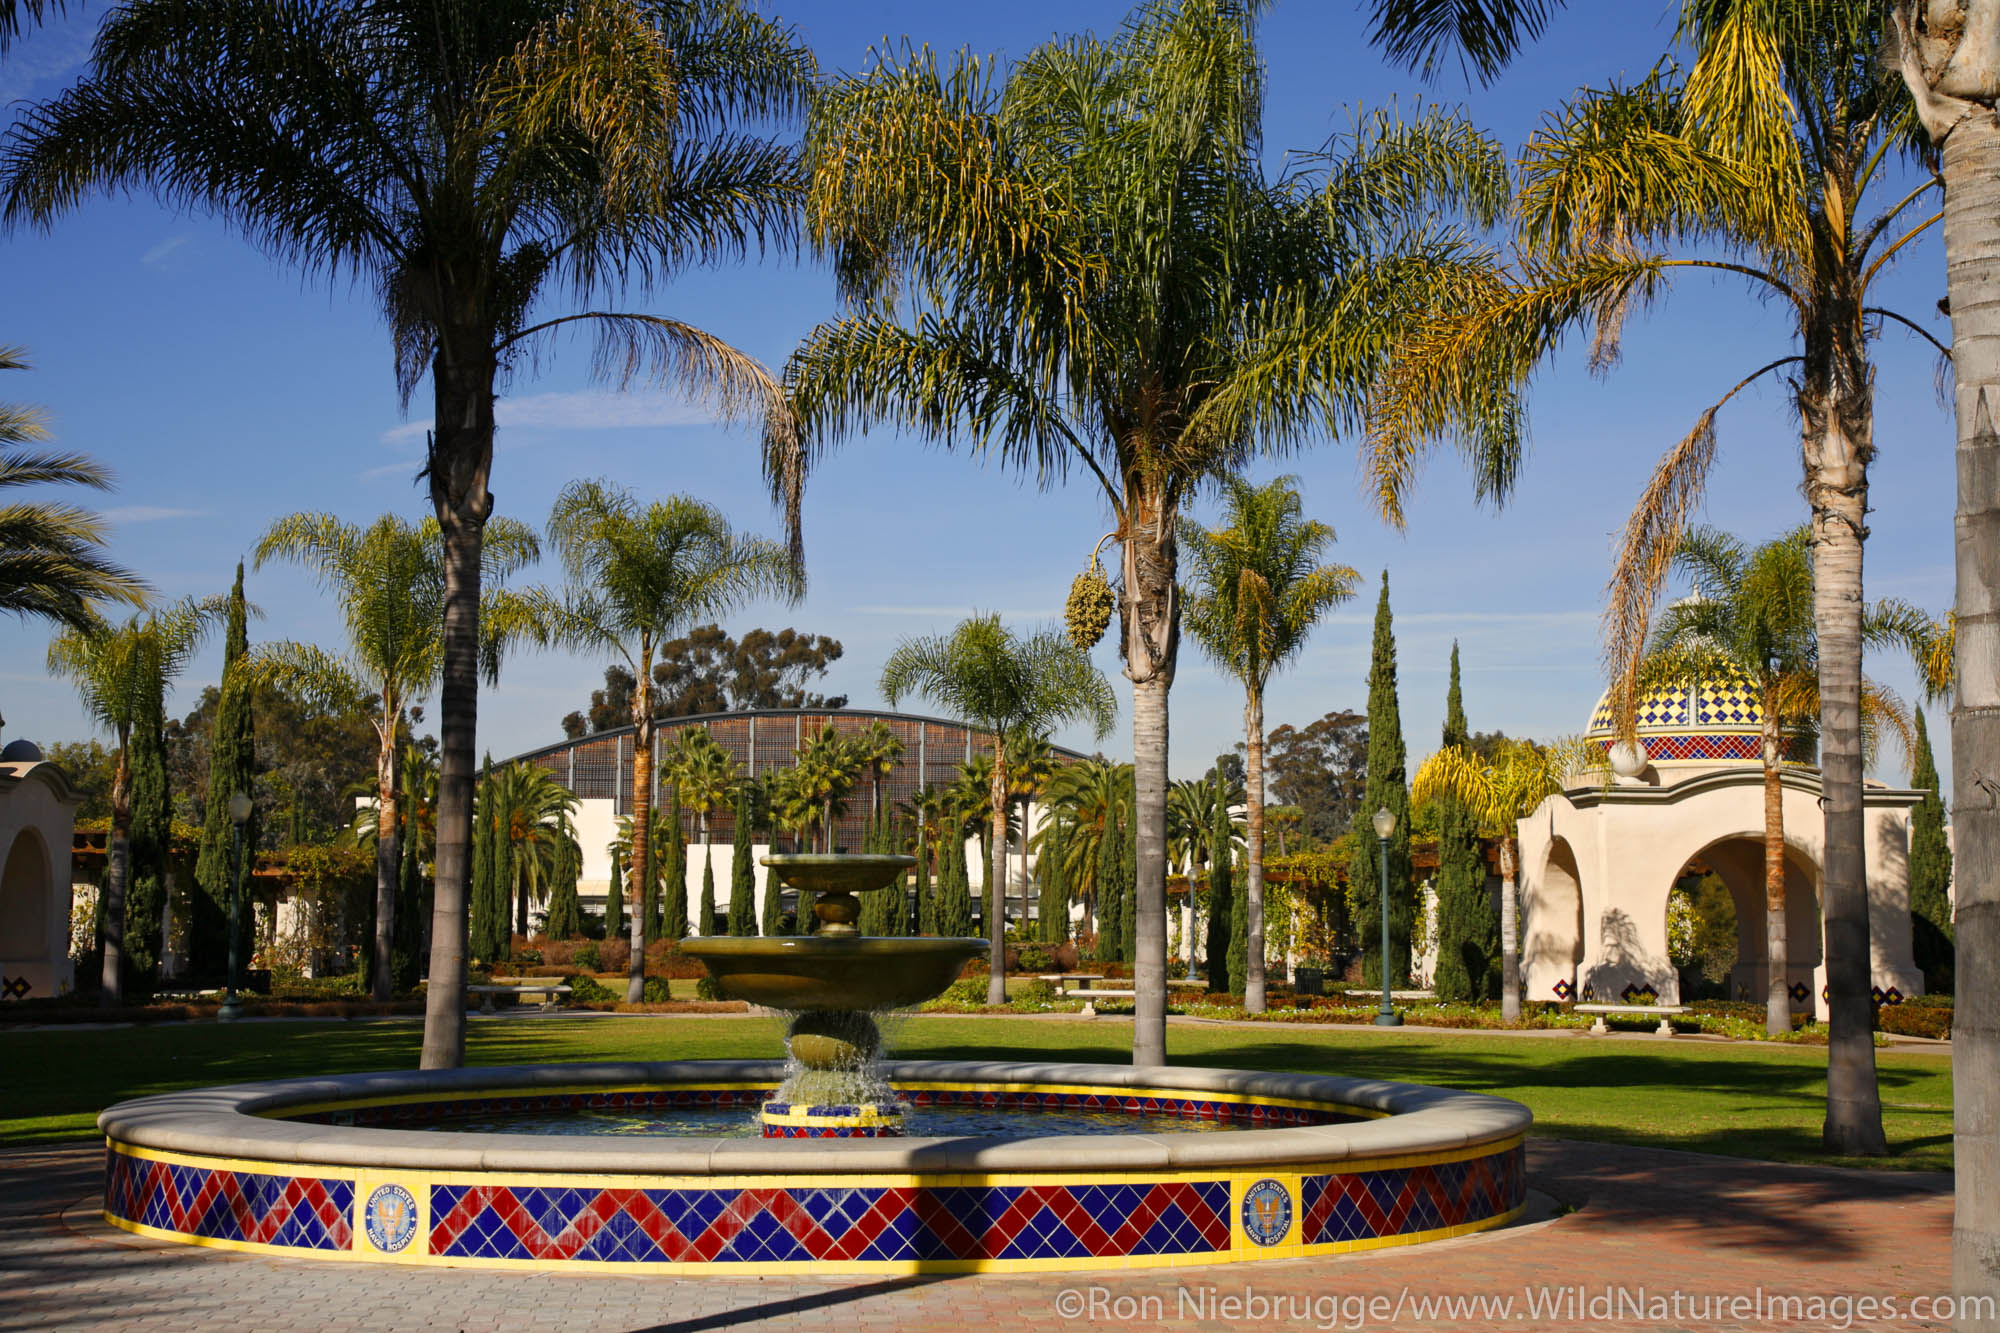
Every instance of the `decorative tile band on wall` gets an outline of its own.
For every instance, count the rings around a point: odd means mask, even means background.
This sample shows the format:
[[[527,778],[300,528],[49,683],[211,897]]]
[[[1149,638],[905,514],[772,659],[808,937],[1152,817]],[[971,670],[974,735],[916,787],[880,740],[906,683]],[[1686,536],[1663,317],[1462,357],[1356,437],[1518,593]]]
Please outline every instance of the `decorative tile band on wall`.
[[[351,1248],[355,1184],[354,1179],[256,1173],[139,1158],[113,1149],[107,1153],[105,1204],[109,1216],[177,1235],[287,1249],[346,1251]]]
[[[1204,1254],[1230,1248],[1228,1179],[1148,1184],[1095,1185],[606,1189],[437,1186],[431,1194],[431,1253],[448,1257],[643,1263],[880,1262],[1061,1259]]]
[[[1478,1148],[1342,1166],[1056,1178],[1048,1176],[781,1178],[748,1186],[739,1181],[560,1175],[483,1178],[445,1171],[363,1172],[368,1179],[257,1173],[237,1164],[112,1148],[107,1159],[106,1214],[115,1224],[148,1234],[272,1253],[316,1253],[382,1261],[624,1271],[749,1271],[759,1264],[822,1272],[1041,1271],[1110,1262],[1137,1265],[1308,1256],[1464,1234],[1508,1221],[1525,1203],[1522,1142],[1518,1138]]]

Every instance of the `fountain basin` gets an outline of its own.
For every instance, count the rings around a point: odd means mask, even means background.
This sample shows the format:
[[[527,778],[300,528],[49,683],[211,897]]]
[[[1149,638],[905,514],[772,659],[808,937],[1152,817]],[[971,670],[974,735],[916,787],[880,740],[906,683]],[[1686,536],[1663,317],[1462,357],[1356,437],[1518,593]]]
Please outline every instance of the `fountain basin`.
[[[1209,1069],[1046,1063],[885,1061],[879,1071],[900,1096],[1036,1106],[1056,1102],[1170,1111],[1190,1118],[1228,1115],[1271,1126],[1225,1134],[1035,1135],[1030,1114],[1016,1137],[814,1139],[573,1137],[398,1130],[467,1103],[524,1108],[636,1097],[657,1104],[760,1106],[785,1075],[776,1060],[526,1066],[353,1075],[191,1090],[117,1104],[98,1119],[108,1142],[105,1217],[117,1227],[165,1239],[264,1253],[397,1263],[632,1273],[892,1273],[1122,1268],[1309,1256],[1440,1239],[1506,1223],[1525,1202],[1521,1143],[1532,1116],[1507,1099],[1400,1083]]]
[[[947,989],[967,961],[988,954],[987,940],[931,937],[889,938],[837,935],[798,937],[703,937],[681,941],[680,951],[703,962],[727,996],[761,1006],[794,1011],[821,1010],[878,1011],[920,1004]]]

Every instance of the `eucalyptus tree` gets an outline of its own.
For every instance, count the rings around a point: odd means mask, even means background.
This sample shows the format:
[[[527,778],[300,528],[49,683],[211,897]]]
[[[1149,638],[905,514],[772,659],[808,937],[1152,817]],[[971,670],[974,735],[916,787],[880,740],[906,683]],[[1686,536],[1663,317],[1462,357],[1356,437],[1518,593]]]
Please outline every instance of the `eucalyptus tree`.
[[[1189,524],[1188,545],[1195,572],[1185,609],[1187,629],[1212,659],[1242,682],[1245,694],[1247,864],[1244,887],[1247,928],[1246,1011],[1260,1014],[1265,1008],[1263,859],[1264,839],[1264,694],[1271,674],[1299,655],[1313,627],[1328,610],[1352,598],[1361,575],[1349,565],[1320,565],[1321,554],[1336,540],[1332,526],[1304,518],[1295,477],[1279,477],[1259,488],[1238,477],[1225,479],[1223,525],[1209,530]]]
[[[1909,187],[1892,173],[1915,128],[1905,87],[1874,60],[1875,14],[1847,0],[1794,0],[1775,17],[1747,0],[1697,0],[1684,10],[1683,31],[1696,56],[1685,78],[1664,66],[1633,86],[1587,91],[1555,113],[1524,148],[1516,211],[1524,266],[1415,339],[1380,399],[1369,446],[1382,505],[1393,515],[1426,447],[1452,425],[1476,425],[1487,477],[1510,477],[1519,450],[1491,448],[1493,414],[1570,328],[1592,328],[1594,365],[1614,362],[1621,320],[1631,303],[1655,298],[1681,272],[1737,279],[1790,314],[1798,349],[1753,370],[1720,398],[1662,458],[1624,529],[1604,621],[1619,727],[1629,732],[1636,667],[1676,539],[1700,500],[1717,448],[1716,415],[1745,385],[1790,368],[1813,543],[1826,824],[1823,902],[1832,1022],[1826,1146],[1851,1154],[1884,1152],[1874,1068],[1863,845],[1861,708],[1862,560],[1869,467],[1874,455],[1871,338],[1888,321],[1935,343],[1916,321],[1876,304],[1875,284],[1897,253],[1937,222],[1934,177]]]
[[[541,591],[528,599],[550,639],[580,650],[607,652],[621,659],[635,680],[630,711],[635,730],[632,759],[634,836],[629,860],[635,885],[650,884],[655,719],[652,700],[654,655],[662,643],[691,626],[718,619],[761,594],[797,596],[801,586],[799,565],[781,544],[735,532],[721,512],[690,497],[678,496],[642,505],[628,493],[599,479],[573,482],[559,494],[547,524],[548,538],[561,557],[569,583],[560,598]],[[644,998],[644,912],[634,914],[627,1002]]]
[[[1054,39],[1005,70],[967,53],[944,61],[927,49],[880,53],[874,68],[832,85],[816,103],[806,137],[809,237],[835,260],[851,312],[814,330],[788,364],[785,382],[811,454],[856,431],[888,424],[998,459],[1050,488],[1078,473],[1102,492],[1120,548],[1120,645],[1133,696],[1139,922],[1134,1062],[1165,1060],[1165,821],[1168,701],[1179,649],[1178,522],[1189,496],[1260,449],[1279,450],[1355,423],[1363,393],[1414,311],[1457,292],[1472,243],[1438,217],[1459,209],[1490,222],[1507,194],[1500,150],[1461,119],[1431,113],[1410,124],[1384,113],[1361,117],[1303,171],[1272,179],[1262,168],[1262,71],[1254,0],[1146,0],[1115,36]]]
[[[1511,1023],[1519,1020],[1521,995],[1518,919],[1519,824],[1549,796],[1561,793],[1572,775],[1586,771],[1591,762],[1579,740],[1564,738],[1543,747],[1527,740],[1504,739],[1489,761],[1468,748],[1445,747],[1422,762],[1411,782],[1411,804],[1418,805],[1449,795],[1464,805],[1481,827],[1483,833],[1500,841],[1502,987],[1502,1018]]]
[[[7,219],[48,225],[91,192],[149,188],[166,203],[218,215],[276,258],[331,279],[360,279],[378,293],[391,335],[397,384],[406,400],[429,375],[433,410],[423,474],[445,539],[446,607],[437,893],[423,1066],[455,1066],[463,1061],[463,929],[473,797],[482,533],[495,504],[489,490],[497,399],[512,369],[534,364],[560,334],[589,329],[599,338],[593,369],[620,383],[644,376],[699,394],[727,417],[768,419],[775,465],[792,449],[780,391],[758,362],[690,323],[655,313],[604,309],[603,296],[647,289],[688,269],[793,242],[799,189],[795,149],[752,132],[759,121],[788,121],[805,109],[817,72],[794,32],[737,0],[361,0],[127,1],[106,15],[85,77],[52,101],[22,109],[0,152],[0,191]]]
[[[126,897],[130,868],[133,729],[147,718],[160,716],[160,702],[166,688],[185,668],[215,623],[227,613],[226,598],[188,599],[154,608],[115,627],[101,622],[86,630],[63,628],[51,642],[46,656],[49,673],[73,681],[86,713],[117,738],[116,765],[112,788],[108,865],[102,905],[102,1002],[107,1008],[122,1004]]]
[[[81,633],[96,625],[101,604],[144,605],[144,585],[137,577],[109,561],[103,553],[104,531],[101,519],[73,505],[51,502],[0,503],[0,611],[44,619]],[[0,401],[0,496],[13,488],[35,485],[74,485],[111,490],[110,472],[83,455],[38,451],[28,447],[48,438],[38,409]],[[27,368],[19,349],[0,346],[0,370]]]
[[[892,705],[912,693],[926,697],[950,715],[985,729],[996,739],[988,796],[992,831],[987,870],[986,926],[990,945],[989,1004],[1005,1004],[1005,871],[1008,839],[1009,738],[1041,736],[1068,722],[1085,723],[1102,739],[1116,722],[1116,703],[1110,684],[1085,653],[1059,631],[1043,630],[1017,636],[994,614],[965,619],[948,635],[903,640],[886,660],[878,688]]]
[[[371,699],[377,742],[375,798],[385,836],[377,837],[372,992],[378,1002],[391,998],[397,884],[401,878],[398,759],[409,728],[409,710],[439,686],[444,665],[446,568],[442,529],[434,518],[412,524],[395,515],[383,515],[365,528],[319,512],[299,512],[274,521],[255,548],[256,567],[280,559],[305,566],[338,602],[347,640],[344,654],[289,640],[262,644],[245,662],[250,678],[332,708]],[[505,641],[523,627],[526,605],[498,585],[540,556],[533,530],[510,518],[487,523],[480,553],[482,594],[482,668],[489,683],[496,681]]]

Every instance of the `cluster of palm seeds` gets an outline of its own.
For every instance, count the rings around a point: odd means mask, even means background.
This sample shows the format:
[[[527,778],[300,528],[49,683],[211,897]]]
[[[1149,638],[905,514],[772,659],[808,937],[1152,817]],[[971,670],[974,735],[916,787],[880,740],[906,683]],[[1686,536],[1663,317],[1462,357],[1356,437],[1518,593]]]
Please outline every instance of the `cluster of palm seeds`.
[[[1065,620],[1070,637],[1079,648],[1088,651],[1100,641],[1111,619],[1115,606],[1114,594],[1094,555],[1090,567],[1074,579],[1065,607]]]

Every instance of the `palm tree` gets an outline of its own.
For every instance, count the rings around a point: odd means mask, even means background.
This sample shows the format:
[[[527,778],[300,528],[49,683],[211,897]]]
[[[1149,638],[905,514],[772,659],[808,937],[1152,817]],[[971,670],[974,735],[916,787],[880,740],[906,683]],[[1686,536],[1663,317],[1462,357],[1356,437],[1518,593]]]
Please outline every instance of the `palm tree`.
[[[1052,821],[1065,825],[1060,841],[1064,859],[1063,874],[1073,896],[1082,901],[1093,915],[1098,911],[1097,875],[1101,845],[1107,826],[1128,820],[1134,787],[1134,770],[1131,764],[1114,764],[1098,755],[1060,769],[1051,779],[1046,796]],[[1049,825],[1045,825],[1037,840],[1045,839]]]
[[[712,934],[714,916],[711,814],[716,807],[732,799],[743,777],[734,756],[711,736],[705,726],[683,730],[675,757],[669,760],[673,781],[683,806],[698,815],[704,851],[703,896],[698,918],[700,935]]]
[[[1007,797],[1010,825],[1020,852],[1020,882],[1022,886],[1022,920],[1026,918],[1026,905],[1031,883],[1028,865],[1029,851],[1028,829],[1031,805],[1039,799],[1056,766],[1053,748],[1045,736],[1016,732],[1008,741],[1008,764]]]
[[[865,765],[864,752],[830,721],[803,740],[795,753],[791,779],[794,799],[810,806],[820,827],[823,852],[835,853],[835,819],[837,813],[844,813],[846,798]]]
[[[1167,704],[1179,648],[1178,518],[1194,490],[1236,469],[1257,446],[1278,450],[1353,423],[1366,387],[1416,310],[1455,291],[1470,243],[1434,217],[1451,209],[1493,218],[1506,195],[1500,150],[1462,120],[1431,114],[1410,125],[1384,113],[1364,118],[1306,172],[1270,180],[1262,169],[1260,62],[1254,0],[1145,0],[1114,39],[1064,38],[1035,49],[997,81],[985,60],[904,49],[824,92],[807,128],[808,226],[814,244],[833,255],[855,312],[815,330],[786,367],[786,385],[810,446],[824,449],[849,432],[887,423],[999,458],[1048,487],[1080,470],[1101,487],[1121,549],[1121,651],[1133,689],[1139,922],[1134,1062],[1165,1061],[1165,835]]]
[[[394,515],[383,515],[365,529],[324,513],[300,512],[275,521],[255,548],[256,567],[278,558],[307,566],[340,604],[348,641],[345,657],[297,641],[263,644],[247,663],[252,679],[324,704],[372,698],[376,706],[372,722],[378,738],[375,799],[388,835],[377,839],[373,995],[378,1002],[391,999],[396,885],[400,877],[398,759],[410,709],[438,685],[443,668],[445,571],[442,530],[434,518],[413,525]],[[500,590],[499,583],[540,555],[533,531],[515,520],[489,521],[481,550],[482,626],[486,639],[483,665],[489,684],[496,680],[504,639],[523,625],[523,603]]]
[[[917,864],[915,868],[917,900],[916,926],[913,933],[927,935],[936,934],[935,897],[932,879],[937,869],[936,861],[940,826],[944,820],[947,795],[946,789],[928,783],[914,791],[899,807],[909,817],[913,831],[913,849]]]
[[[1569,776],[1595,764],[1579,740],[1565,737],[1544,747],[1527,740],[1503,739],[1489,763],[1468,748],[1448,747],[1425,759],[1412,779],[1411,802],[1417,806],[1448,794],[1461,802],[1481,827],[1483,835],[1500,839],[1502,975],[1502,1018],[1511,1023],[1519,1019],[1521,986],[1518,929],[1518,822],[1532,813],[1546,797],[1562,793]]]
[[[145,586],[136,576],[103,558],[104,526],[96,516],[65,503],[20,503],[0,505],[0,611],[41,617],[72,630],[85,633],[97,622],[99,603],[145,604]],[[108,491],[112,486],[109,472],[83,455],[39,452],[13,447],[33,444],[47,438],[37,409],[0,401],[0,494],[11,488],[45,484],[80,485]],[[0,370],[27,368],[19,349],[0,346]]]
[[[870,783],[870,828],[880,824],[883,817],[880,798],[880,784],[890,776],[904,750],[904,745],[887,723],[878,718],[874,720],[853,740]]]
[[[112,788],[108,866],[102,906],[102,1002],[107,1008],[122,1004],[126,889],[129,876],[132,780],[130,752],[133,727],[147,716],[159,716],[159,702],[167,686],[181,673],[215,623],[227,613],[227,598],[185,599],[135,616],[116,628],[101,622],[88,631],[65,628],[51,641],[47,659],[49,672],[75,682],[82,705],[96,723],[115,734],[117,744],[115,773]]]
[[[549,770],[522,760],[496,769],[483,786],[499,830],[509,845],[508,864],[511,882],[503,886],[514,902],[514,932],[526,936],[529,932],[528,910],[531,900],[538,904],[545,900],[557,874],[563,870],[576,843],[574,820],[579,801]]]
[[[1225,480],[1225,526],[1207,530],[1190,524],[1188,545],[1196,571],[1185,612],[1187,627],[1211,658],[1240,679],[1245,689],[1247,868],[1245,888],[1248,938],[1245,1008],[1257,1014],[1265,1009],[1263,866],[1264,837],[1263,696],[1271,674],[1297,656],[1321,615],[1352,597],[1361,576],[1348,565],[1319,565],[1321,554],[1336,538],[1330,525],[1304,519],[1296,478],[1280,477],[1260,488],[1236,476]]]
[[[1814,627],[1814,570],[1809,530],[1801,528],[1750,552],[1728,535],[1706,527],[1683,533],[1675,550],[1674,564],[1692,579],[1695,595],[1668,608],[1655,631],[1637,677],[1641,689],[1735,675],[1751,682],[1761,703],[1765,822],[1764,837],[1767,959],[1771,972],[1767,996],[1767,1030],[1776,1036],[1792,1029],[1786,970],[1788,953],[1784,881],[1784,832],[1781,775],[1787,729],[1807,741],[1816,731],[1819,712],[1819,656]],[[1862,694],[1865,727],[1891,725],[1907,742],[1908,723],[1892,693],[1864,679]],[[1914,608],[1887,601],[1864,616],[1864,635],[1873,642],[1891,636],[1910,620]]]
[[[783,545],[735,533],[720,511],[684,495],[642,506],[628,493],[603,481],[573,482],[559,494],[546,528],[562,559],[569,582],[560,602],[543,592],[530,599],[554,639],[575,648],[610,652],[622,658],[635,679],[631,705],[635,733],[632,758],[634,839],[629,863],[635,885],[651,883],[650,817],[656,725],[652,701],[652,660],[659,645],[689,626],[721,617],[758,594],[799,594],[798,567]],[[644,998],[644,912],[633,917],[628,1003]]]
[[[1879,55],[1900,72],[1936,158],[1944,188],[1943,231],[1952,335],[1958,460],[1956,617],[1978,625],[1980,693],[1954,707],[1951,739],[1957,783],[1953,825],[1958,847],[1978,850],[1960,861],[1954,884],[1959,957],[1956,1044],[1962,1058],[1984,1069],[2000,1068],[2000,811],[1983,785],[2000,765],[2000,696],[1987,683],[2000,606],[2000,499],[1987,480],[2000,470],[2000,437],[1992,423],[2000,395],[2000,312],[1985,298],[2000,272],[2000,63],[1992,37],[2000,28],[2000,0],[1894,0],[1886,5],[1847,0],[1841,5],[1879,44]],[[1958,1181],[1953,1247],[1956,1291],[1979,1302],[2000,1301],[2000,1118],[1994,1111],[1992,1078],[1969,1078],[1955,1082]],[[1456,40],[1481,76],[1490,78],[1563,0],[1375,0],[1378,38],[1402,59],[1429,67]],[[1805,5],[1735,4],[1722,8],[1742,33],[1731,76],[1748,87],[1744,101],[1784,106],[1783,69],[1767,30],[1806,11]]]
[[[785,419],[781,395],[759,363],[689,323],[659,315],[594,308],[598,297],[793,239],[799,186],[793,148],[746,133],[738,122],[800,113],[816,81],[813,60],[791,31],[736,0],[490,0],[474,5],[415,0],[289,5],[270,0],[134,0],[111,11],[98,34],[91,72],[53,101],[24,110],[0,151],[5,216],[47,225],[91,191],[151,187],[165,202],[217,214],[271,254],[310,272],[365,279],[380,295],[406,400],[429,373],[434,407],[423,474],[446,544],[446,658],[441,698],[441,799],[436,914],[422,1066],[463,1063],[463,941],[473,797],[482,530],[494,507],[489,489],[497,392],[506,373],[578,326],[600,335],[593,368],[623,382],[643,373],[705,396],[726,416]],[[767,430],[782,483],[790,435],[780,424]],[[571,313],[549,314],[541,307],[559,295],[577,302]]]
[[[1101,739],[1115,723],[1116,707],[1111,687],[1084,652],[1059,631],[1045,630],[1018,637],[1003,626],[997,614],[963,620],[950,635],[903,640],[886,661],[878,688],[892,705],[911,693],[924,696],[953,716],[986,729],[996,740],[987,797],[992,815],[986,911],[990,948],[989,1004],[1005,1004],[1005,877],[1009,773],[1008,738],[1039,735],[1072,721],[1089,723]]]
[[[1933,177],[1872,206],[1912,128],[1906,89],[1873,60],[1873,31],[1854,5],[1821,0],[1791,5],[1754,58],[1745,54],[1747,7],[1719,0],[1689,5],[1682,24],[1698,58],[1685,80],[1662,68],[1634,87],[1588,92],[1559,111],[1525,148],[1517,223],[1526,267],[1420,337],[1394,375],[1370,429],[1370,451],[1383,505],[1393,514],[1426,445],[1449,424],[1473,423],[1489,439],[1494,401],[1508,398],[1570,326],[1595,327],[1594,365],[1611,363],[1626,306],[1654,295],[1681,270],[1730,276],[1791,310],[1800,348],[1750,373],[1696,420],[1693,430],[1663,457],[1625,528],[1605,616],[1615,718],[1630,733],[1636,671],[1656,594],[1715,457],[1717,412],[1750,382],[1794,366],[1806,497],[1812,514],[1826,826],[1823,896],[1831,1018],[1826,1146],[1850,1154],[1885,1152],[1874,1068],[1863,838],[1861,705],[1862,565],[1874,384],[1867,343],[1880,321],[1895,321],[1935,344],[1915,321],[1870,303],[1875,279],[1901,247],[1936,223]],[[1490,486],[1504,488],[1519,455],[1477,444]],[[1773,84],[1742,78],[1744,62],[1770,62]]]

